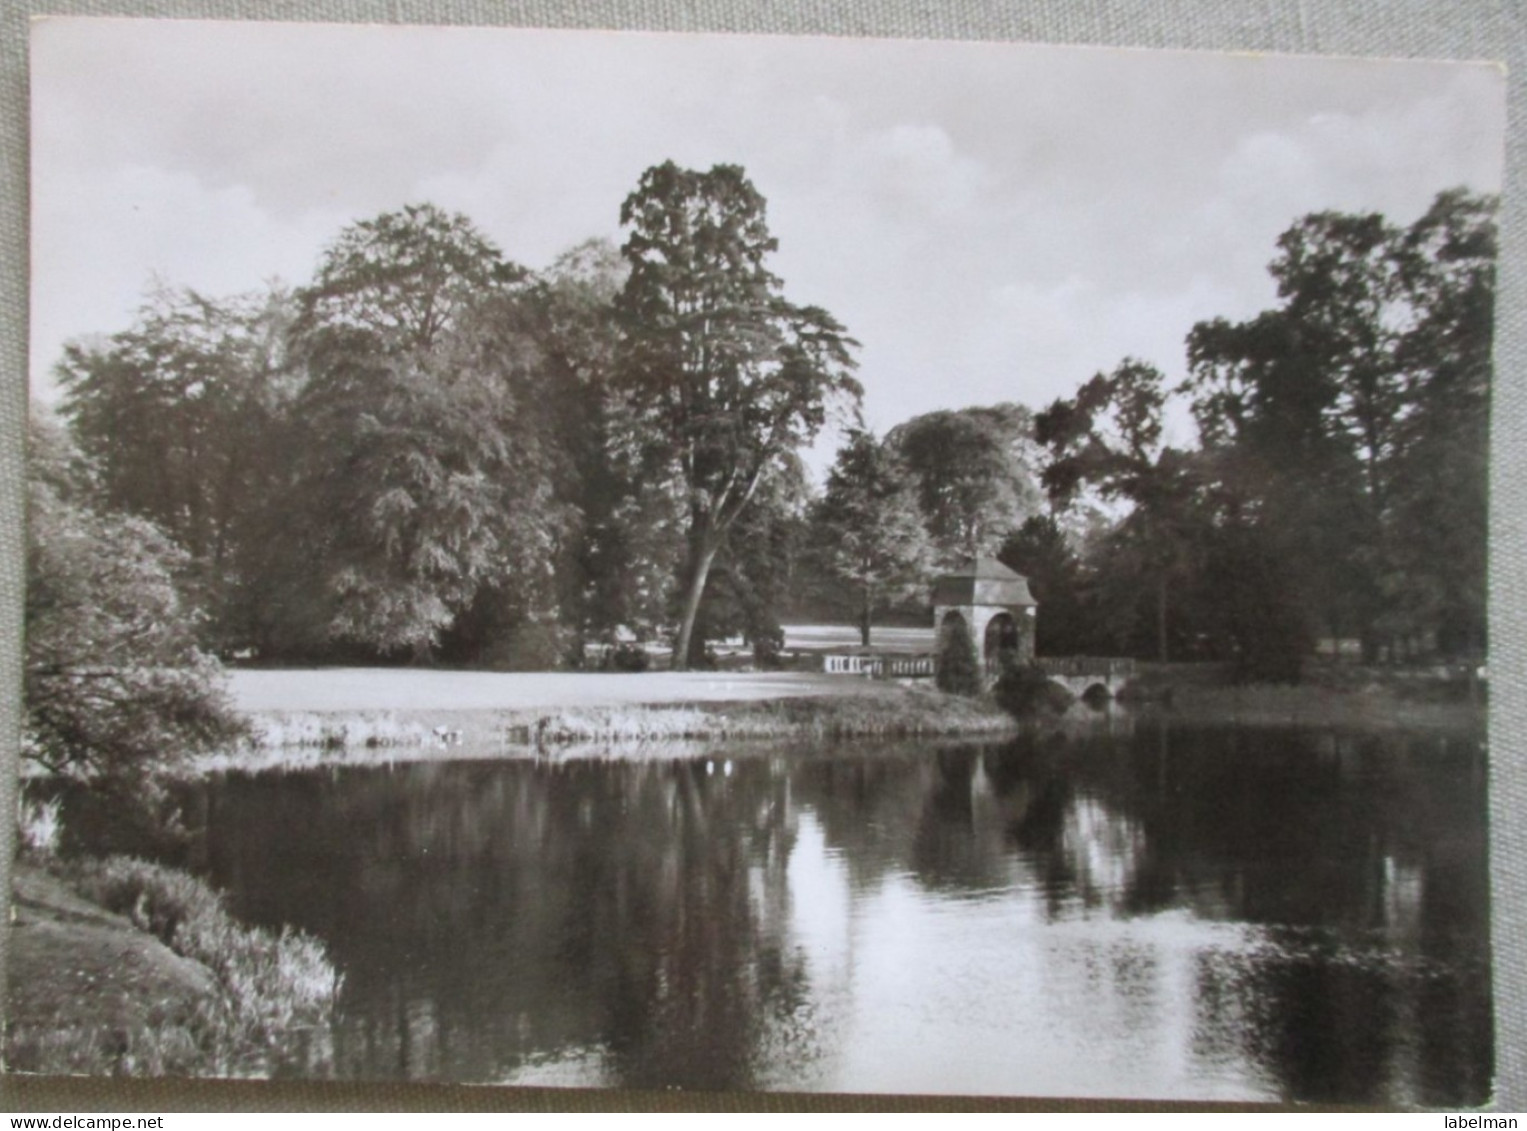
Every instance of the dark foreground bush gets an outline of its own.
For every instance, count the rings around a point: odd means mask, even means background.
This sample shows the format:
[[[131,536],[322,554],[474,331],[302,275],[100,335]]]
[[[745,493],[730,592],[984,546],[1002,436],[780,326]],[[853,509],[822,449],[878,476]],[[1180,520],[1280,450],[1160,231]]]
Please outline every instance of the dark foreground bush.
[[[650,666],[650,656],[643,646],[635,643],[623,642],[616,645],[606,654],[604,666],[609,671],[638,673],[647,671]]]
[[[753,657],[755,667],[759,670],[779,670],[782,666],[782,659],[786,637],[783,628],[773,628],[759,633],[753,641]]]
[[[78,865],[74,884],[83,896],[127,918],[177,953],[210,969],[222,993],[222,1000],[211,1005],[194,1037],[201,1057],[188,1069],[203,1075],[264,1076],[296,1072],[306,1075],[324,1075],[332,1068],[332,1018],[341,980],[318,941],[289,927],[278,933],[237,923],[227,912],[218,893],[190,874],[127,857],[113,857]]]
[[[1016,717],[1027,717],[1046,712],[1061,713],[1074,702],[1074,697],[1067,689],[1052,681],[1037,667],[1030,665],[1015,665],[1004,670],[993,690],[993,697],[998,706]]]

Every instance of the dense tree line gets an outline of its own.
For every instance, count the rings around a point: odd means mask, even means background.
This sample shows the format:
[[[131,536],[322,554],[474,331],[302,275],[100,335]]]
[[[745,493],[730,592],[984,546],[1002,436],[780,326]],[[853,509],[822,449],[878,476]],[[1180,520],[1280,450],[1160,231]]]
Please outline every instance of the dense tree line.
[[[869,594],[967,555],[992,553],[1028,577],[1039,604],[1037,647],[1042,654],[1096,653],[1232,661],[1244,678],[1294,680],[1319,641],[1348,643],[1367,661],[1482,654],[1486,644],[1487,450],[1496,239],[1494,199],[1456,190],[1440,194],[1425,215],[1403,228],[1378,215],[1314,214],[1284,232],[1269,270],[1278,287],[1278,306],[1241,324],[1218,319],[1195,325],[1186,342],[1189,378],[1175,386],[1152,364],[1129,357],[1036,414],[1012,405],[928,414],[893,429],[872,459],[862,436],[845,446],[815,513],[815,542],[830,549],[825,568],[856,596],[868,641]],[[1166,421],[1173,400],[1190,408],[1199,441],[1189,448],[1168,445]],[[898,522],[919,525],[924,541],[909,545]],[[859,549],[868,538],[882,559]]]
[[[1040,605],[1038,650],[1234,660],[1249,677],[1293,678],[1318,639],[1356,639],[1369,659],[1484,648],[1486,441],[1495,242],[1493,201],[1455,190],[1405,228],[1376,215],[1313,214],[1284,233],[1271,264],[1279,305],[1247,322],[1205,321],[1187,337],[1188,380],[1175,387],[1150,363],[1130,358],[1037,413],[1013,403],[926,414],[877,437],[858,428],[853,338],[825,309],[793,303],[768,265],[774,246],[763,197],[736,166],[691,172],[669,163],[648,170],[620,209],[624,244],[584,243],[539,272],[517,265],[463,217],[420,204],[352,225],[335,237],[304,286],[224,299],[165,287],[151,293],[133,327],[106,340],[71,346],[60,364],[62,418],[79,447],[94,513],[128,524],[204,614],[196,652],[284,661],[444,662],[515,669],[570,665],[621,629],[673,643],[676,665],[704,661],[706,642],[728,634],[777,644],[781,619],[807,611],[853,619],[866,642],[888,611],[923,616],[928,576],[968,555],[995,555],[1028,576]],[[833,422],[846,437],[823,489],[813,492],[798,453]],[[1190,407],[1199,442],[1179,449],[1164,442],[1173,398]]]
[[[1496,242],[1495,200],[1456,190],[1440,194],[1425,215],[1403,228],[1376,214],[1314,213],[1283,233],[1269,269],[1278,286],[1279,305],[1245,322],[1205,321],[1187,339],[1188,380],[1173,391],[1151,366],[1130,359],[1039,414],[1036,432],[1054,455],[1043,476],[1051,498],[1062,503],[1085,491],[1129,503],[1128,513],[1103,536],[1108,568],[1094,574],[1100,614],[1089,618],[1093,631],[1109,626],[1102,641],[1144,655],[1232,658],[1247,677],[1293,679],[1316,640],[1353,641],[1368,662],[1429,655],[1479,655],[1486,645],[1487,455]],[[1162,446],[1161,417],[1168,394],[1188,398],[1201,442],[1187,451]]]
[[[63,417],[93,459],[103,496],[114,510],[150,521],[187,554],[183,580],[208,612],[204,642],[219,653],[282,660],[448,661],[509,667],[555,667],[624,626],[647,638],[672,632],[677,663],[703,651],[706,632],[777,633],[777,610],[796,551],[806,484],[796,454],[832,418],[855,420],[861,390],[852,376],[855,343],[825,309],[791,303],[767,263],[774,249],[761,196],[738,167],[685,171],[670,163],[649,169],[620,210],[625,244],[585,243],[539,274],[513,263],[464,217],[421,204],[349,226],[326,248],[308,285],[225,300],[164,287],[151,294],[134,326],[103,344],[71,346],[59,367]]]

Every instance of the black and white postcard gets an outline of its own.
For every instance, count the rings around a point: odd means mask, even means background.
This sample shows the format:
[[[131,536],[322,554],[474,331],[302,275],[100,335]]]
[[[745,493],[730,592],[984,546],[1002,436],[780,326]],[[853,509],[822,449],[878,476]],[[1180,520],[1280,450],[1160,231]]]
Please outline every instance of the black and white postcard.
[[[1010,43],[55,18],[32,25],[31,340],[24,741],[3,1048],[8,1072],[680,1089],[1166,1099],[1463,1108],[1489,1103],[1495,1073],[1486,812],[1488,425],[1506,79],[1497,65],[1024,46]]]

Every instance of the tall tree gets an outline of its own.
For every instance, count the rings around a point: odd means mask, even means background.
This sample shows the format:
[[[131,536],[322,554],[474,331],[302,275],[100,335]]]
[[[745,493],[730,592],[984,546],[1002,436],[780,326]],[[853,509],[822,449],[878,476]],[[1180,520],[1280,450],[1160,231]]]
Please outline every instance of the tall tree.
[[[1031,592],[1038,604],[1035,631],[1035,650],[1044,655],[1084,654],[1092,642],[1086,628],[1084,593],[1086,581],[1082,564],[1056,517],[1045,514],[1030,516],[1019,529],[1008,536],[997,555],[999,560],[1027,578]]]
[[[623,331],[620,376],[646,426],[650,463],[669,468],[683,490],[688,556],[673,664],[684,666],[710,568],[727,534],[750,504],[769,467],[813,439],[835,406],[856,407],[862,390],[851,374],[853,341],[825,309],[789,304],[765,261],[778,245],[767,229],[765,200],[739,166],[719,165],[706,172],[684,170],[669,162],[647,170],[620,210],[627,236],[622,249],[632,271],[616,305]]]
[[[1404,587],[1395,595],[1402,613],[1400,632],[1432,627],[1443,652],[1481,653],[1486,643],[1489,433],[1497,244],[1496,199],[1455,190],[1439,194],[1428,212],[1407,229],[1396,252],[1406,303],[1417,313],[1396,352],[1412,408],[1403,418],[1393,481],[1397,558]]]
[[[1057,400],[1036,418],[1036,436],[1055,456],[1042,477],[1054,503],[1067,506],[1083,488],[1089,488],[1105,499],[1131,504],[1131,512],[1122,520],[1117,548],[1131,556],[1155,593],[1156,651],[1161,661],[1169,658],[1169,595],[1174,579],[1184,573],[1189,545],[1186,529],[1190,522],[1196,478],[1191,456],[1163,444],[1162,412],[1167,398],[1163,375],[1153,367],[1135,359],[1125,359],[1111,374],[1096,374],[1070,399]]]
[[[1043,499],[1039,478],[1045,454],[1034,438],[1034,419],[1027,408],[1012,403],[929,413],[904,422],[889,433],[885,442],[902,459],[916,488],[925,523],[940,559],[948,566],[963,557],[995,554],[1005,538],[1042,509]]]
[[[1495,250],[1494,201],[1457,190],[1439,195],[1428,213],[1404,230],[1375,214],[1322,213],[1303,218],[1284,234],[1269,269],[1279,284],[1280,305],[1245,323],[1206,322],[1189,336],[1190,377],[1187,386],[1223,497],[1235,500],[1232,519],[1256,523],[1283,551],[1289,575],[1332,637],[1359,635],[1368,658],[1427,635],[1482,643],[1484,597],[1485,453]]]
[[[484,588],[511,579],[522,591],[554,589],[554,544],[564,513],[550,488],[558,455],[543,444],[542,413],[548,401],[533,384],[539,356],[533,339],[515,315],[514,290],[525,276],[465,219],[428,206],[414,206],[347,228],[326,252],[311,286],[302,290],[294,350],[307,381],[295,410],[305,436],[291,504],[307,518],[300,531],[320,575],[299,586],[320,601],[315,619],[329,639],[359,644],[380,654],[427,655]]]
[[[1278,241],[1280,252],[1268,269],[1278,283],[1283,316],[1292,328],[1329,430],[1359,462],[1365,492],[1375,516],[1384,510],[1388,488],[1386,472],[1404,407],[1404,389],[1393,355],[1400,337],[1389,317],[1398,294],[1398,277],[1392,252],[1397,233],[1379,214],[1320,213],[1306,217],[1283,234]]]
[[[159,286],[150,293],[133,326],[95,347],[69,345],[57,370],[63,390],[62,414],[97,463],[105,505],[152,521],[187,552],[189,576],[212,617],[209,635],[220,648],[247,644],[239,608],[254,565],[249,556],[261,537],[261,517],[273,493],[280,461],[273,457],[291,391],[285,360],[285,337],[294,312],[289,294],[280,290],[225,299]]]
[[[1187,384],[1205,453],[1203,465],[1216,487],[1212,494],[1218,526],[1259,527],[1260,533],[1244,530],[1231,540],[1277,547],[1283,580],[1298,597],[1291,605],[1308,611],[1308,619],[1337,638],[1358,631],[1376,615],[1377,592],[1367,564],[1373,545],[1373,512],[1364,497],[1362,467],[1330,420],[1331,389],[1315,344],[1281,311],[1269,311],[1244,324],[1216,320],[1197,325],[1188,337],[1189,380]]]
[[[535,293],[545,323],[538,333],[548,384],[558,390],[557,402],[562,408],[557,445],[571,456],[575,471],[573,504],[581,519],[576,559],[559,572],[565,579],[564,608],[582,633],[610,642],[621,627],[645,639],[657,636],[669,619],[670,592],[684,552],[677,480],[670,464],[650,457],[641,412],[633,405],[630,391],[616,379],[621,335],[614,308],[629,275],[629,265],[613,242],[596,240],[582,243],[559,258],[538,282]]]
[[[472,317],[501,335],[522,338],[529,346],[525,372],[513,376],[519,416],[533,421],[534,436],[545,459],[547,499],[559,517],[544,552],[551,573],[550,584],[522,585],[523,576],[497,578],[483,588],[442,639],[441,656],[451,661],[520,669],[579,656],[589,633],[608,640],[615,627],[630,622],[625,601],[643,570],[629,555],[623,520],[634,483],[627,470],[626,413],[612,382],[617,333],[612,306],[624,282],[627,266],[614,245],[606,240],[588,240],[564,252],[546,269],[482,305]]]
[[[796,585],[805,537],[806,513],[810,493],[804,465],[792,455],[764,475],[751,505],[740,516],[717,555],[704,601],[691,640],[691,663],[704,659],[706,640],[740,634],[754,645],[755,655],[761,658],[775,653],[783,643],[782,613]]]
[[[815,556],[826,571],[852,590],[863,646],[870,646],[873,618],[880,604],[911,584],[922,582],[931,562],[931,550],[915,488],[896,452],[865,431],[851,430],[837,456],[822,497],[811,514],[810,537]]]

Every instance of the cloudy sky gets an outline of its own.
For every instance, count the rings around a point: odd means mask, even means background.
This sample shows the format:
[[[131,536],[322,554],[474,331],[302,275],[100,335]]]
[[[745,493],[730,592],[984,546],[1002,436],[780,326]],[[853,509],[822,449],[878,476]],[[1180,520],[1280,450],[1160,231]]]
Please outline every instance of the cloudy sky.
[[[590,235],[619,239],[618,208],[644,168],[669,158],[691,167],[741,163],[767,199],[787,296],[829,308],[859,340],[866,420],[879,431],[931,409],[1015,399],[1039,407],[1129,354],[1182,374],[1184,336],[1197,319],[1251,316],[1275,299],[1265,268],[1281,230],[1310,210],[1376,210],[1408,222],[1444,187],[1499,191],[1504,121],[1504,77],[1493,66],[1307,59],[935,42],[66,19],[45,19],[33,28],[33,393],[52,400],[51,370],[68,338],[127,327],[151,277],[221,295],[308,279],[324,246],[348,222],[426,199],[468,215],[514,260],[538,268]]]

